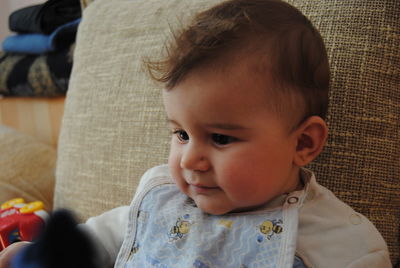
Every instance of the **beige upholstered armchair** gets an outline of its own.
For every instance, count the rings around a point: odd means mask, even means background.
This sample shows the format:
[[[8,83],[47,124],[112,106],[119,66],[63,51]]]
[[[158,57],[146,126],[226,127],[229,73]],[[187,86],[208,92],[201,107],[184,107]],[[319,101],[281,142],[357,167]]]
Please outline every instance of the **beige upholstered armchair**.
[[[129,203],[144,170],[167,161],[169,139],[160,97],[161,86],[151,81],[142,64],[144,57],[160,55],[163,43],[170,33],[170,27],[175,27],[194,12],[218,2],[211,0],[97,0],[91,3],[86,2],[83,19],[78,31],[72,75],[66,101],[58,147],[54,208],[66,207],[72,208],[82,220],[117,206]],[[320,183],[328,187],[339,197],[369,218],[382,233],[389,246],[393,263],[398,262],[400,257],[399,237],[400,211],[400,2],[396,0],[347,1],[331,0],[287,0],[306,14],[320,31],[326,43],[332,71],[332,82],[328,120],[330,135],[324,152],[311,167],[317,174]]]

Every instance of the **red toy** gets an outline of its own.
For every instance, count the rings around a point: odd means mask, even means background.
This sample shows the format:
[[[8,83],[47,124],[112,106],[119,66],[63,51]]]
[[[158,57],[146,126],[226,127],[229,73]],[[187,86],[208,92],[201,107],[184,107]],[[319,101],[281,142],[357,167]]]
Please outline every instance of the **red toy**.
[[[1,251],[12,243],[20,241],[32,241],[43,227],[48,216],[47,212],[43,208],[44,206],[42,201],[36,201],[29,203],[25,203],[24,199],[20,198],[16,198],[8,201],[2,204],[0,210],[0,251]]]

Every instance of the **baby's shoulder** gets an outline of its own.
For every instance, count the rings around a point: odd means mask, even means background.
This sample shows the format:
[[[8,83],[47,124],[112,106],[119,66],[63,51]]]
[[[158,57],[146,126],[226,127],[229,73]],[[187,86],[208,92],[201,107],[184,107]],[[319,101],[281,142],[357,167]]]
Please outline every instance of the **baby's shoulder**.
[[[320,265],[328,267],[359,267],[360,261],[365,261],[372,262],[372,266],[367,267],[390,267],[389,255],[386,243],[377,229],[365,216],[357,212],[334,195],[331,191],[320,185],[314,180],[310,181],[305,201],[300,211],[297,249],[298,255],[308,262],[310,267],[320,267]]]
[[[169,178],[167,179],[172,180],[172,177],[170,173],[169,168],[167,164],[165,164],[161,165],[155,166],[147,170],[142,177],[142,179],[140,180],[147,179],[162,178],[164,179]]]
[[[173,179],[170,173],[168,165],[164,164],[165,165],[159,165],[151,168],[146,171],[141,178],[139,182],[139,184],[136,190],[136,194],[135,195],[146,190],[150,187],[151,188],[158,184],[173,183]]]

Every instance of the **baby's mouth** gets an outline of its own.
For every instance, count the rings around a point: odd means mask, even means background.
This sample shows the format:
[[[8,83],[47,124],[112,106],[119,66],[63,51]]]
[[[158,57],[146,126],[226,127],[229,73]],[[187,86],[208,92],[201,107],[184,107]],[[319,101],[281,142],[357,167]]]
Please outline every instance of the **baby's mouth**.
[[[215,190],[219,190],[220,188],[216,186],[207,186],[196,184],[189,184],[190,186],[195,192],[199,194],[203,194],[211,192]]]

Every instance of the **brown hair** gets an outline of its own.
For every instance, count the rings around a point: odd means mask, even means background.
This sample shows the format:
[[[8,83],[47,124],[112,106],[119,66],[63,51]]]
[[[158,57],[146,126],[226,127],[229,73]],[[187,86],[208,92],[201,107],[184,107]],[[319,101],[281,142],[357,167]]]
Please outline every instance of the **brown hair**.
[[[302,13],[290,5],[280,0],[230,0],[217,5],[197,15],[190,25],[174,36],[174,40],[167,47],[167,56],[165,60],[157,62],[146,62],[152,78],[166,84],[167,89],[174,88],[192,69],[211,63],[223,64],[229,53],[245,49],[246,53],[253,53],[247,48],[257,48],[252,52],[260,54],[257,59],[262,75],[272,75],[274,82],[282,92],[294,92],[301,96],[303,109],[302,120],[314,114],[324,118],[327,112],[329,83],[330,77],[328,59],[323,41],[319,33]]]

